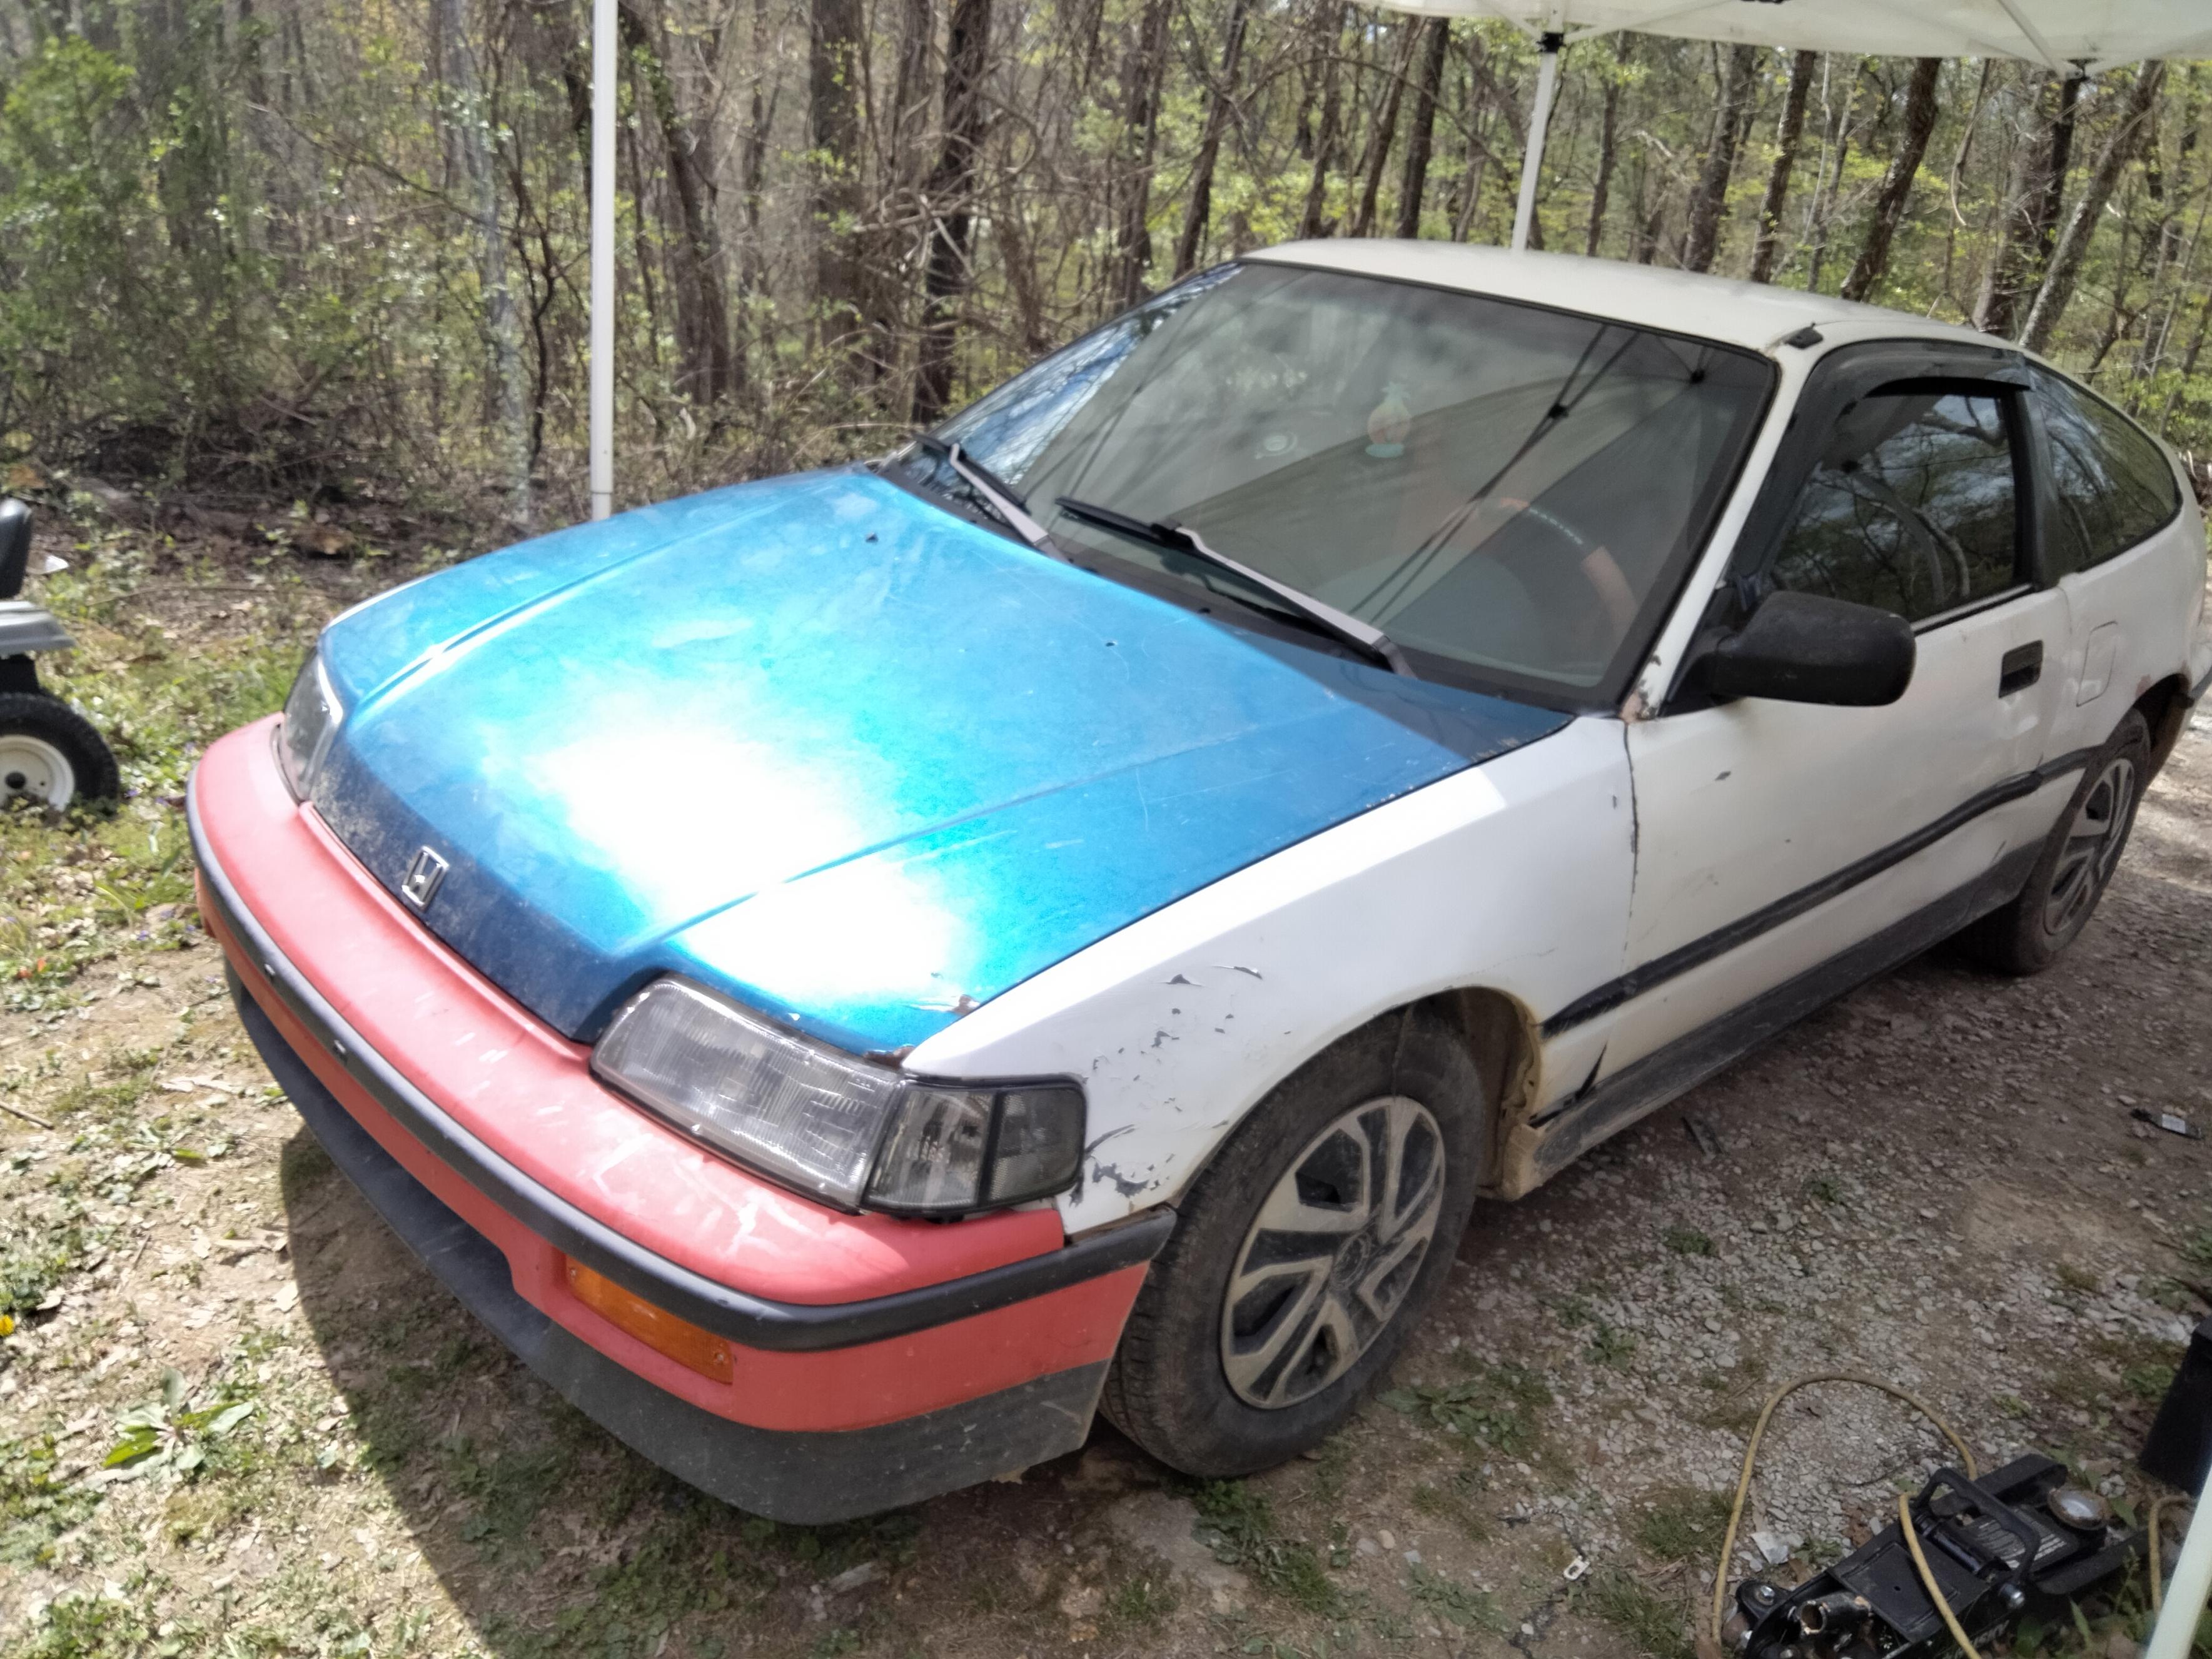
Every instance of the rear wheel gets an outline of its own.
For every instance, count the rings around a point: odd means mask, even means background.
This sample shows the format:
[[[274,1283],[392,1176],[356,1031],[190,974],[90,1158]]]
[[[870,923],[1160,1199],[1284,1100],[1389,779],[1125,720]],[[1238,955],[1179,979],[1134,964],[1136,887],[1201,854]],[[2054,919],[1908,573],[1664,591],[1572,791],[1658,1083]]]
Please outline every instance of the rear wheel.
[[[119,777],[112,755],[95,728],[60,700],[43,693],[0,693],[0,803],[23,799],[58,812],[76,799],[106,799],[119,793]]]
[[[1414,1009],[1346,1037],[1285,1081],[1255,1110],[1190,1190],[1170,1244],[1153,1265],[1118,1350],[1102,1402],[1109,1418],[1154,1456],[1186,1473],[1214,1478],[1243,1474],[1276,1464],[1316,1443],[1350,1415],[1443,1284],[1471,1208],[1484,1150],[1488,1105],[1477,1068],[1459,1035],[1435,1014]]]
[[[2130,711],[2104,749],[2090,762],[2073,797],[2052,830],[2025,886],[2013,902],[1968,927],[1961,939],[1974,958],[2002,972],[2027,975],[2047,969],[2086,927],[2120,861],[2149,769],[2149,731],[2141,712]]]

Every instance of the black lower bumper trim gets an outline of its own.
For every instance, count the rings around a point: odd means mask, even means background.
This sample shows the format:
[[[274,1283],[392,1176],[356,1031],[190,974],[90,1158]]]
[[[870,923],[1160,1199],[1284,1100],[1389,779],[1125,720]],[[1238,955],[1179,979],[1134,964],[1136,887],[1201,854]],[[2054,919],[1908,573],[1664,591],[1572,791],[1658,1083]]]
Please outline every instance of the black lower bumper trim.
[[[1086,1437],[1106,1369],[1105,1361],[1061,1372],[948,1408],[883,1425],[844,1431],[776,1431],[732,1422],[665,1392],[577,1339],[517,1294],[505,1255],[411,1176],[326,1091],[234,976],[234,996],[246,1030],[277,1081],[337,1165],[433,1273],[519,1358],[572,1403],[634,1450],[693,1486],[748,1511],[787,1522],[817,1524],[869,1515],[974,1484],[1076,1449]]]
[[[1027,1301],[1152,1259],[1164,1247],[1176,1218],[1165,1206],[1085,1236],[1055,1249],[953,1279],[854,1302],[819,1304],[775,1302],[723,1285],[660,1257],[547,1189],[498,1157],[369,1046],[286,957],[240,901],[201,830],[195,775],[188,789],[187,817],[196,859],[221,925],[254,957],[274,994],[332,1060],[424,1147],[526,1227],[604,1276],[695,1325],[746,1346],[787,1352],[819,1351],[891,1339]]]

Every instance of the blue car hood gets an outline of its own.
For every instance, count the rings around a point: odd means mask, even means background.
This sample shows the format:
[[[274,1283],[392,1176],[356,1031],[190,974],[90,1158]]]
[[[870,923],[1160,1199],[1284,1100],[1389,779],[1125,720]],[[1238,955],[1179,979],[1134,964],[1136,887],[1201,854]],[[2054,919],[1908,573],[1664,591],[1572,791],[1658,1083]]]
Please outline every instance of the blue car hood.
[[[899,1051],[1043,968],[1207,883],[1358,812],[1561,727],[1564,715],[1417,681],[1237,629],[1025,549],[860,471],[744,485],[543,538],[400,589],[334,623],[322,648],[347,713],[314,794],[334,833],[394,892],[422,846],[451,866],[422,918],[434,933],[540,1018],[580,1041],[594,1037],[623,998],[658,972],[680,971],[855,1051]]]

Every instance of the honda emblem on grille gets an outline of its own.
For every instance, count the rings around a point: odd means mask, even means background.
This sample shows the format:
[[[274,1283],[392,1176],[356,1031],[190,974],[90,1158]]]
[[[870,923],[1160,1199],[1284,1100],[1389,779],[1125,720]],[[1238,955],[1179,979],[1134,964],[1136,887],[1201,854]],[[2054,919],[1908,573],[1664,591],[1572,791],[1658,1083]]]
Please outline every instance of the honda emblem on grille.
[[[448,860],[426,844],[418,850],[409,866],[400,887],[401,896],[418,911],[426,909],[435,896],[449,867]]]

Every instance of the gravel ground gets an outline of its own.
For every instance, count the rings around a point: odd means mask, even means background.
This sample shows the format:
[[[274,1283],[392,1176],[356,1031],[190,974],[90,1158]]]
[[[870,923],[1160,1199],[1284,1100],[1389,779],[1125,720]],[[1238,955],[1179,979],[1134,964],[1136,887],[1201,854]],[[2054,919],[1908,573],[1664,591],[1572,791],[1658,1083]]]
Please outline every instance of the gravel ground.
[[[2045,1449],[2131,1507],[2151,1492],[2130,1460],[2191,1324],[2212,1309],[2212,1150],[2136,1121],[2152,1106],[2212,1124],[2212,724],[2201,718],[2151,795],[2102,913],[2057,968],[2029,981],[1990,978],[1938,952],[1863,988],[1517,1204],[1480,1212],[1445,1297],[1377,1399],[1317,1455],[1249,1481],[1194,1487],[1101,1425],[1078,1455],[878,1522],[829,1528],[775,1528],[696,1497],[609,1442],[477,1333],[322,1158],[251,1054],[186,904],[109,905],[127,856],[136,895],[179,878],[160,779],[107,827],[6,831],[3,903],[27,919],[1,1042],[0,1218],[6,1273],[37,1294],[0,1348],[0,1653],[90,1654],[896,1654],[1375,1653],[1686,1656],[1747,1430],[1769,1390],[1805,1372],[1861,1371],[1923,1394],[1989,1462]],[[1802,1575],[1856,1540],[1948,1450],[1917,1415],[1872,1391],[1830,1383],[1794,1395],[1770,1430],[1735,1569]],[[217,625],[124,610],[82,634],[88,674],[139,675],[149,640],[212,674],[234,659]],[[2118,1655],[2144,1626],[2139,1585],[2022,1649]],[[221,627],[308,627],[341,598],[293,595]],[[177,708],[237,709],[178,678]],[[46,953],[69,949],[74,977],[47,992]]]

